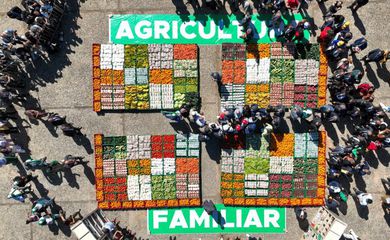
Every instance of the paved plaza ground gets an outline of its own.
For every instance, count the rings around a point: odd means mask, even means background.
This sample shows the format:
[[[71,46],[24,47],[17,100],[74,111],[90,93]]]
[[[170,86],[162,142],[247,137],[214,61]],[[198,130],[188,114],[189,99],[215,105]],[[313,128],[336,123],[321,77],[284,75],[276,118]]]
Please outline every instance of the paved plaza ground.
[[[21,156],[23,161],[31,155],[34,159],[47,156],[49,160],[60,159],[69,154],[85,156],[90,161],[89,165],[76,167],[57,179],[48,179],[40,173],[35,186],[37,196],[55,197],[57,203],[69,213],[81,209],[84,215],[98,207],[95,198],[94,173],[93,135],[97,133],[108,135],[154,134],[172,134],[176,130],[189,130],[182,126],[173,126],[159,113],[108,113],[98,116],[92,109],[91,49],[92,43],[108,43],[108,15],[114,13],[154,14],[158,13],[175,14],[177,5],[179,12],[185,12],[185,6],[181,1],[157,0],[83,0],[78,4],[76,0],[68,0],[69,9],[65,15],[62,28],[65,40],[60,52],[43,61],[36,63],[36,69],[29,67],[31,86],[37,87],[30,92],[32,97],[27,105],[32,108],[39,104],[44,109],[67,116],[68,120],[78,126],[82,126],[86,137],[81,139],[72,139],[38,121],[31,123],[31,128],[22,129],[20,134],[14,137],[15,141],[29,149],[28,154]],[[381,177],[390,176],[389,166],[390,156],[389,152],[381,151],[377,157],[374,153],[367,154],[368,161],[374,169],[372,174],[361,179],[357,179],[350,183],[351,188],[357,184],[359,188],[373,194],[375,203],[369,206],[369,213],[363,213],[357,210],[355,202],[349,197],[347,213],[339,213],[339,218],[344,221],[363,239],[372,239],[385,240],[390,238],[390,219],[385,219],[379,196],[384,195],[384,189],[380,181]],[[0,183],[0,213],[3,219],[0,228],[0,239],[10,240],[23,239],[75,239],[67,230],[44,227],[35,224],[25,225],[25,219],[30,211],[31,203],[27,202],[23,204],[6,198],[11,186],[11,180],[22,166],[7,165],[1,169]],[[341,12],[351,23],[351,28],[355,39],[365,34],[370,46],[360,56],[375,48],[389,49],[388,0],[372,0],[369,4],[359,10],[358,15],[352,16],[350,10],[343,8]],[[217,87],[209,78],[210,71],[221,70],[221,45],[200,46],[200,86],[202,101],[202,108],[208,120],[215,120],[220,108]],[[210,143],[207,147],[203,143],[201,160],[202,172],[202,199],[211,199],[217,203],[221,202],[219,186],[220,182],[220,171],[218,163],[218,148]],[[119,219],[122,224],[137,232],[137,236],[146,239],[169,239],[169,236],[152,236],[147,233],[146,210],[128,211],[104,211],[108,217]],[[390,106],[390,75],[388,70],[371,63],[364,80],[368,79],[378,88],[375,94],[377,100]],[[284,239],[299,240],[303,232],[299,227],[292,209],[287,210],[287,233],[280,235],[258,235],[264,239]],[[7,18],[6,13],[12,6],[20,5],[20,0],[2,0],[0,4],[1,14],[0,31],[13,27],[23,33],[26,27],[23,23]],[[337,137],[347,133],[349,129],[341,124],[332,126],[326,124],[330,136],[329,145],[337,144],[339,140]],[[309,15],[313,17],[316,25],[321,26],[323,5],[319,7],[316,1],[313,1],[308,11]],[[177,240],[206,239],[219,240],[221,235],[178,235]],[[308,208],[308,219],[312,218],[317,208]],[[23,118],[23,108],[16,106]],[[188,5],[188,12],[193,13],[193,9]],[[346,5],[353,1],[345,0]],[[328,7],[332,0],[325,3]],[[360,64],[355,58],[355,63]]]

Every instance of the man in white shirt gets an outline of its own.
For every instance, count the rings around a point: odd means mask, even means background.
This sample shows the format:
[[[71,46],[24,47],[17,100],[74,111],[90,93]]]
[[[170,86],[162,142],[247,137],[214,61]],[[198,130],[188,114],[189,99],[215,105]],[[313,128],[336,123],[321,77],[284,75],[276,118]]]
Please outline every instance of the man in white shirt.
[[[371,194],[365,193],[355,188],[352,189],[354,190],[359,201],[359,204],[362,206],[367,206],[367,205],[372,203],[373,202],[373,198]]]

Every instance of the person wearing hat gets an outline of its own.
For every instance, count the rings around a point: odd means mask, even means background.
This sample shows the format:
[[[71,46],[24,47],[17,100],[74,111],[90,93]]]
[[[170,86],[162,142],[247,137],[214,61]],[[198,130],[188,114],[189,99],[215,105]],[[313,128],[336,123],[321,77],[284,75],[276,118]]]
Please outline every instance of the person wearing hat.
[[[318,42],[322,43],[326,43],[331,40],[334,36],[334,34],[335,34],[333,30],[330,26],[325,26],[327,27],[324,27],[320,34],[320,36],[318,38]]]
[[[387,62],[387,61],[390,57],[390,51],[388,50],[375,49],[371,51],[360,60],[365,62],[363,63],[366,64],[370,62],[382,63],[382,64]]]
[[[328,196],[328,197],[325,202],[326,203],[326,207],[330,210],[336,210],[337,208],[340,204],[340,203],[331,196]]]
[[[363,50],[367,48],[368,45],[367,40],[363,37],[360,38],[356,40],[351,44],[348,47],[351,49],[352,53],[359,53]]]
[[[346,8],[352,9],[350,10],[354,12],[355,12],[361,7],[365,5],[370,1],[368,0],[354,0],[352,4]]]
[[[373,203],[373,199],[372,195],[368,193],[364,193],[364,192],[359,190],[354,187],[353,189],[355,193],[356,194],[352,194],[351,192],[351,196],[356,197],[358,200],[360,205],[364,207],[368,206],[368,204],[372,204]]]
[[[301,5],[301,1],[295,0],[287,0],[286,2],[285,0],[286,8],[292,11],[295,10],[299,10],[299,8]]]

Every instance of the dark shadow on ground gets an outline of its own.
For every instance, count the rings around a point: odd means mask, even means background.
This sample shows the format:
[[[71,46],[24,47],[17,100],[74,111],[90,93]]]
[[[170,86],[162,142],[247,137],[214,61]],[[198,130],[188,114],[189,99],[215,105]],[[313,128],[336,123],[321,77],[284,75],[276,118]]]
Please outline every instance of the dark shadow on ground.
[[[46,173],[44,170],[43,173],[48,182],[52,184],[53,185],[61,185],[63,181],[63,176],[61,171],[54,173]]]
[[[88,166],[90,165],[84,164],[83,163],[84,170],[84,174],[92,185],[95,185],[95,176],[94,172],[91,167]]]
[[[359,217],[364,219],[367,220],[369,219],[368,214],[369,216],[369,208],[366,206],[361,206],[358,199],[356,198],[358,197],[353,197],[353,199],[355,203],[358,215],[359,215]]]
[[[190,12],[188,10],[186,5],[183,0],[172,0],[172,2],[176,8],[175,13],[180,16],[181,20],[184,22],[186,22],[190,20],[189,18]],[[194,1],[188,1],[192,3]],[[191,4],[193,7],[195,6]],[[195,8],[194,9],[195,11]]]
[[[69,186],[72,188],[80,189],[78,188],[80,187],[79,184],[77,182],[76,176],[81,176],[78,174],[76,174],[71,171],[71,169],[65,169],[63,170],[64,174],[64,177],[67,181]]]
[[[218,164],[219,164],[221,160],[221,150],[219,140],[213,136],[211,136],[209,141],[206,142],[205,145],[206,150],[211,160],[217,161],[215,162]]]
[[[388,151],[384,149],[380,149],[376,151],[377,157],[377,158],[384,166],[388,167],[389,165],[390,159],[390,155]]]
[[[364,157],[365,159],[369,164],[369,165],[375,169],[377,169],[379,164],[378,158],[377,157],[373,151],[368,151],[370,152],[365,153]]]
[[[348,206],[347,202],[341,201],[340,200],[339,211],[344,215],[346,215],[348,210]]]
[[[366,30],[363,23],[358,15],[356,11],[352,11],[352,15],[354,19],[354,23],[355,25],[358,29],[363,35],[366,35]]]
[[[382,206],[382,208],[384,212],[384,216],[383,216],[388,226],[390,227],[390,214],[387,213],[388,209],[386,212],[386,207],[383,203]]]
[[[42,183],[40,183],[39,179],[33,179],[32,182],[34,183],[35,187],[39,193],[40,196],[43,197],[47,197],[47,196],[49,192]]]
[[[365,192],[366,190],[366,184],[363,178],[363,176],[359,175],[361,174],[355,173],[354,176],[355,183],[357,188],[362,191]]]
[[[83,146],[86,151],[88,154],[92,154],[93,152],[93,150],[91,142],[87,136],[83,134],[78,134],[80,135],[76,135],[72,136],[73,139],[76,144],[80,146]]]
[[[43,120],[45,121],[42,121],[42,122],[50,133],[51,133],[52,136],[56,138],[59,136],[57,132],[56,133],[57,128],[52,124],[47,121]]]
[[[376,69],[377,75],[378,77],[390,85],[390,73],[388,69],[387,68],[386,64],[381,64],[377,63],[377,71]]]
[[[324,122],[324,128],[325,128],[327,132],[327,136],[331,138],[333,142],[334,146],[338,146],[339,144],[339,137],[336,130],[333,125],[332,123],[328,122]]]
[[[323,15],[325,15],[325,14],[327,11],[327,9],[323,1],[319,2],[318,3],[319,7]]]
[[[190,133],[191,131],[191,129],[189,125],[186,120],[185,122],[183,119],[183,121],[177,122],[170,122],[170,124],[174,130],[178,133],[183,134]]]
[[[302,231],[307,232],[309,228],[309,222],[307,218],[306,218],[303,220],[297,217],[298,224],[301,230],[304,230]]]
[[[375,88],[379,88],[380,86],[379,80],[378,79],[375,73],[369,63],[367,64],[366,65],[366,71],[367,77],[371,83],[372,83]]]

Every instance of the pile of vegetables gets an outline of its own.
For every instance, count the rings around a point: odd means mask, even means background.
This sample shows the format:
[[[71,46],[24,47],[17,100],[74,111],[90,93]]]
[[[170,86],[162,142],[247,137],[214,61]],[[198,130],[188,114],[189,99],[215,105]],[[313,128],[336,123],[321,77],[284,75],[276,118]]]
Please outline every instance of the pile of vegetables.
[[[171,109],[178,108],[187,101],[194,102],[198,106],[199,102],[198,69],[198,50],[196,45],[177,45],[167,44],[159,45],[155,44],[145,45],[127,45],[95,44],[93,47],[93,60],[94,94],[94,109],[135,109],[139,110],[154,109]],[[177,100],[175,105],[174,97],[174,93],[185,94],[184,96],[177,95]],[[174,75],[175,77],[175,87],[174,84]],[[142,86],[138,88],[134,86]]]
[[[150,44],[149,46],[148,44],[149,63],[150,69],[172,69],[173,53],[173,45],[169,44],[165,44],[161,45],[157,44]]]
[[[246,65],[245,61],[239,60],[223,60],[222,63],[222,83],[225,84],[231,83],[238,84],[243,84],[245,83],[246,69]]]
[[[272,157],[271,155],[270,160],[270,168],[269,172],[271,173],[278,174],[292,174],[293,172],[293,157]]]
[[[247,44],[247,49],[246,47],[247,55],[247,59],[255,59],[270,58],[270,45],[268,44]]]
[[[286,156],[292,156],[294,151],[294,134],[290,133],[286,134],[282,134],[284,135],[278,134],[273,134],[271,135],[270,152],[270,156],[279,156],[277,157]]]
[[[130,85],[125,87],[125,108],[128,109],[141,109],[139,110],[145,109],[149,109],[149,85]]]
[[[185,144],[189,149],[190,155],[196,149],[199,153],[199,144],[197,135],[165,135],[161,136],[157,135],[152,136],[148,135],[138,135],[114,137],[105,137],[102,135],[95,135],[96,165],[95,175],[96,177],[96,197],[99,203],[99,207],[107,209],[136,208],[174,206],[200,206],[200,201],[199,158],[195,157],[175,158],[175,146],[181,144],[175,140],[186,140]],[[155,156],[157,151],[160,157]]]
[[[149,71],[149,82],[155,84],[173,84],[173,71],[170,69],[162,69],[156,70],[158,69],[153,69]]]
[[[199,146],[198,135],[196,134],[191,134],[187,136],[183,135],[177,135],[178,137],[176,140],[176,156],[181,157],[199,157]]]
[[[270,75],[269,71],[270,65],[270,60],[271,59],[268,58],[264,59],[257,59],[259,60],[252,59],[248,59],[246,62],[246,83],[268,83],[270,79],[269,80]]]
[[[173,52],[174,58],[176,60],[181,60],[198,59],[198,49],[197,45],[193,44],[175,44],[173,47],[174,54]]]
[[[243,85],[232,85],[228,84],[230,85],[222,85],[220,91],[221,89],[221,106],[238,106],[243,105],[245,97],[245,86]]]
[[[221,106],[226,107],[257,103],[264,107],[268,105],[277,105],[282,104],[288,107],[295,104],[304,108],[312,108],[326,104],[327,61],[325,57],[320,58],[323,54],[319,55],[319,47],[315,44],[307,49],[307,55],[303,57],[301,53],[302,49],[298,50],[295,44],[290,43],[282,45],[281,43],[274,43],[270,44],[246,44],[245,71],[235,69],[242,69],[235,67],[241,63],[240,59],[235,58],[238,45],[234,44],[223,44],[222,49],[222,86],[220,87],[221,99]],[[262,94],[257,94],[253,87],[254,84],[263,83],[267,83],[271,82],[270,90],[270,95]],[[246,84],[250,86],[245,89],[244,100],[241,95],[234,92],[231,84],[240,85]],[[304,91],[294,92],[293,83],[301,85],[307,86],[309,95],[306,94],[306,87]],[[237,79],[237,70],[246,76],[244,84],[241,78]],[[285,88],[287,82],[289,89]]]
[[[252,157],[245,157],[244,162],[244,170],[245,174],[265,174],[269,172],[270,168],[270,161],[271,160],[267,159]],[[272,166],[271,164],[271,168],[272,170]]]
[[[230,44],[226,43],[228,44],[222,44],[222,59],[225,60],[245,60],[246,58],[246,48],[245,44]]]
[[[198,76],[198,67],[197,65],[198,63],[196,59],[193,59],[189,60],[174,60],[174,78],[178,77],[197,78]]]

